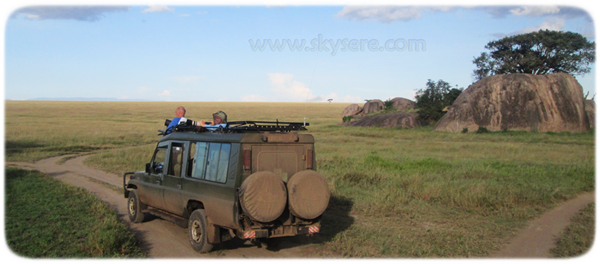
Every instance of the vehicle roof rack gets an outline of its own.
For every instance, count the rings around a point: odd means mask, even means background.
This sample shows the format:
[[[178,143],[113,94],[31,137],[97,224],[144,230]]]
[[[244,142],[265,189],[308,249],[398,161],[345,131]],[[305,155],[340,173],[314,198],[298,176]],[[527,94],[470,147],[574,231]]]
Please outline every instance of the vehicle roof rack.
[[[258,132],[290,132],[294,131],[307,130],[306,127],[310,125],[309,123],[299,122],[281,122],[277,120],[275,122],[271,121],[235,121],[227,122],[225,127],[218,128],[217,130],[211,132],[222,133],[235,133]],[[191,122],[187,122],[175,126],[172,132],[199,132],[197,133],[210,132],[204,129],[199,131]],[[167,135],[166,130],[159,130],[159,135]],[[168,126],[171,120],[165,120],[165,126]]]
[[[307,130],[306,127],[310,125],[309,123],[297,122],[281,122],[277,120],[276,122],[270,121],[237,121],[227,122],[227,128],[223,129],[233,132],[269,132],[289,132],[294,131]]]

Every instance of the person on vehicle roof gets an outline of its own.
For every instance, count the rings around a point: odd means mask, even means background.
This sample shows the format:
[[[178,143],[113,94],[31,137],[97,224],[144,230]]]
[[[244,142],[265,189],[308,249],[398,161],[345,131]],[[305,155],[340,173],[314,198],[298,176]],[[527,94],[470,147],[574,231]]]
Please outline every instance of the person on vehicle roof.
[[[172,130],[179,124],[188,122],[187,121],[186,117],[185,119],[186,109],[182,106],[181,106],[176,109],[175,115],[176,113],[176,117],[172,119],[172,120],[167,127],[165,134],[168,134],[174,131]],[[190,120],[194,126],[199,126],[198,122]]]
[[[216,131],[217,129],[226,127],[227,123],[227,117],[226,113],[222,111],[217,111],[219,112],[213,113],[213,123],[209,125],[203,121],[199,123],[205,128],[210,131]]]

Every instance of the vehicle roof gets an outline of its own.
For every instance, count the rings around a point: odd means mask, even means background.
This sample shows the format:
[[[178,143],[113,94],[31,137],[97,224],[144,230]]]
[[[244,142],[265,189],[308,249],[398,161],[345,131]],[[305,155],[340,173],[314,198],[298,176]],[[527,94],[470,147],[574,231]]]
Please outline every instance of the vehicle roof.
[[[225,133],[213,132],[215,133],[207,132],[200,133],[194,132],[173,132],[159,139],[159,142],[163,142],[172,140],[181,141],[191,141],[214,142],[231,142],[229,143],[250,142],[262,143],[273,140],[265,140],[265,136],[288,134],[293,134],[297,135],[297,140],[280,142],[281,143],[293,144],[314,143],[314,137],[310,134],[299,134],[294,132],[284,133],[271,133],[267,132],[257,133]]]

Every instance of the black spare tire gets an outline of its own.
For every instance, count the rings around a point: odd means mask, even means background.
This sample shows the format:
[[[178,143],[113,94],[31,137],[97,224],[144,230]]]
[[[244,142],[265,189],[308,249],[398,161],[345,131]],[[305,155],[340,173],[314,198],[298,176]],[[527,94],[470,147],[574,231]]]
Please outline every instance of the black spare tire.
[[[266,171],[261,171],[250,175],[242,184],[240,188],[240,203],[243,210],[251,219],[261,222],[270,222],[278,218],[284,212],[287,201],[287,193],[285,185],[281,179],[272,172]]]
[[[330,191],[327,183],[323,176],[315,171],[309,170],[305,170],[295,174],[289,179],[287,184],[290,212],[296,216],[305,219],[315,219],[323,213],[327,207],[330,197]]]

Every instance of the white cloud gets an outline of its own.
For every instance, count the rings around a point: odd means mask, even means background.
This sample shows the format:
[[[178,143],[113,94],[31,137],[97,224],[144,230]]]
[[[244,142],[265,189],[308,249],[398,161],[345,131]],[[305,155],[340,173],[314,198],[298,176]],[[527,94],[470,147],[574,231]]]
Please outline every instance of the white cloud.
[[[590,1],[597,1],[595,0],[427,0],[423,1],[411,0],[375,0],[371,2],[352,2],[343,7],[336,16],[359,21],[374,20],[386,23],[390,23],[396,21],[407,21],[413,19],[420,18],[424,12],[434,13],[437,12],[449,12],[460,8],[469,9],[483,10],[495,16],[502,16],[511,14],[521,16],[537,16],[558,15],[567,17],[582,16],[591,16],[591,6]]]
[[[40,19],[40,16],[39,15],[31,14],[25,14],[26,18],[29,19],[35,20]]]
[[[130,8],[127,6],[31,6],[16,10],[11,16],[11,18],[20,16],[24,16],[28,19],[35,20],[58,19],[72,20],[93,22],[104,18],[106,13],[117,12],[127,12]]]
[[[187,84],[196,83],[200,80],[204,78],[203,76],[173,76],[172,78],[177,82],[181,84]]]
[[[290,74],[278,73],[268,73],[269,79],[274,87],[272,90],[276,95],[284,97],[290,99],[298,101],[309,101],[314,100],[316,96],[314,96],[311,90],[307,88],[305,84],[297,81],[292,80],[294,75]]]
[[[336,16],[358,21],[362,21],[377,20],[384,23],[390,23],[397,20],[406,21],[413,19],[420,18],[421,15],[417,7],[383,7],[377,6],[373,7],[357,6],[346,6],[339,12],[338,12]]]
[[[179,17],[188,17],[191,15],[189,14],[180,14]]]
[[[150,5],[148,8],[143,10],[142,13],[147,13],[156,12],[160,13],[165,12],[174,12],[174,9],[168,7],[163,5]]]
[[[560,18],[550,18],[545,21],[536,27],[528,27],[510,34],[508,35],[513,35],[524,34],[534,32],[536,32],[540,30],[547,30],[558,31],[562,30],[565,25],[565,20]]]
[[[358,102],[362,101],[360,97],[356,96],[351,96],[339,97],[336,93],[332,93],[325,95],[316,96],[304,83],[293,80],[294,75],[285,73],[268,73],[269,79],[273,88],[271,91],[273,91],[275,95],[292,101],[309,102],[327,102],[328,99],[333,99],[334,102]]]
[[[268,6],[266,7],[284,7],[286,3],[285,0],[262,0],[264,4]]]
[[[519,4],[519,7],[511,9],[510,12],[516,15],[531,15],[535,16],[550,15],[558,14],[561,10],[568,9],[590,9],[590,1],[594,0],[514,0],[515,3]]]
[[[246,95],[241,97],[241,101],[252,102],[262,102],[267,101],[265,96],[257,95]]]
[[[160,94],[158,95],[160,96],[170,96],[170,91],[169,90],[165,90]]]

